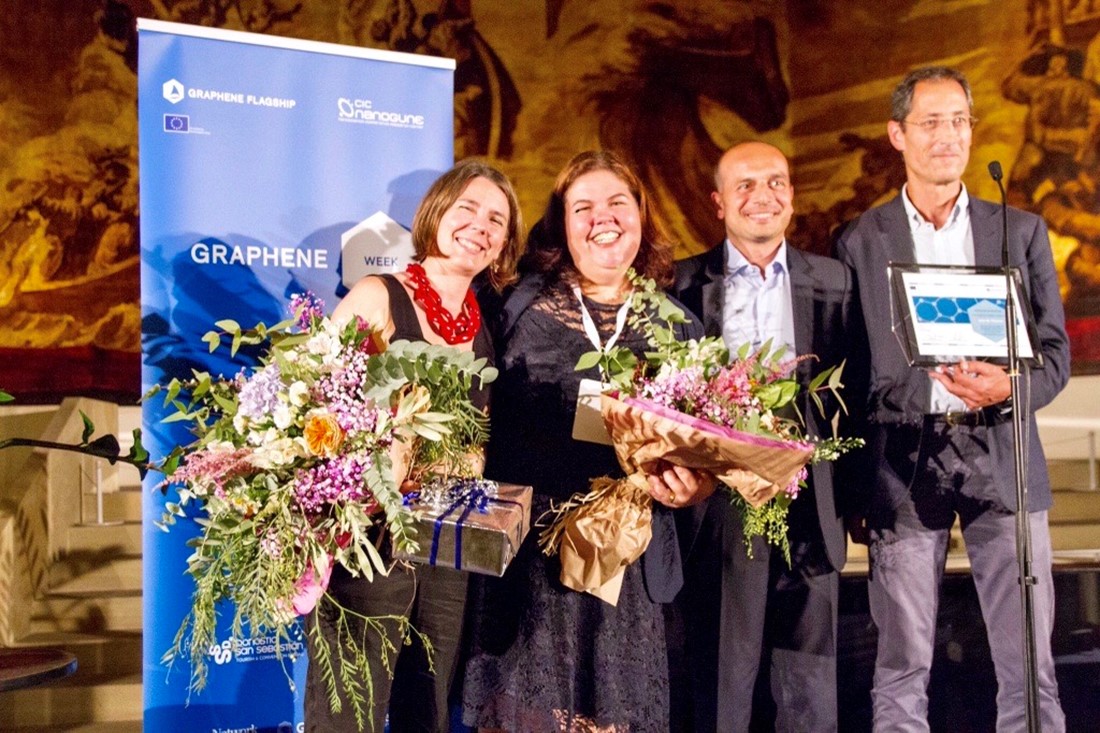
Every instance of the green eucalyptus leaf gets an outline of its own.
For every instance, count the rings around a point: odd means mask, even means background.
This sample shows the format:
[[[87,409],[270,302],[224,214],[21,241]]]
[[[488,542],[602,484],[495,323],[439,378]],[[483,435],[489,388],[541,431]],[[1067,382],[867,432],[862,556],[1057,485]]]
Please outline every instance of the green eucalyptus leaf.
[[[177,378],[173,378],[169,383],[166,390],[163,405],[166,406],[171,402],[177,398],[182,387],[181,383]]]
[[[479,374],[482,386],[495,382],[499,375],[499,369],[489,366],[480,369]]]
[[[204,374],[192,391],[192,398],[194,399],[199,398],[206,394],[211,388],[211,380],[209,374]]]
[[[658,317],[663,320],[672,323],[681,323],[687,320],[683,311],[672,301],[666,297],[661,297],[659,301],[658,310]]]
[[[235,414],[237,409],[237,404],[235,400],[218,393],[212,394],[212,398],[221,409],[226,412]]]

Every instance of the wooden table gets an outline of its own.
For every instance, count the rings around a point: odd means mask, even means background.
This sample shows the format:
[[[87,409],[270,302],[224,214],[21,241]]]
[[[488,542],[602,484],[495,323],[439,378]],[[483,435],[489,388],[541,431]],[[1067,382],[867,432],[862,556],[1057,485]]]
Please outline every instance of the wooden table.
[[[55,648],[23,647],[21,648],[0,648],[0,691],[14,690],[65,677],[77,670],[77,658],[69,652]]]

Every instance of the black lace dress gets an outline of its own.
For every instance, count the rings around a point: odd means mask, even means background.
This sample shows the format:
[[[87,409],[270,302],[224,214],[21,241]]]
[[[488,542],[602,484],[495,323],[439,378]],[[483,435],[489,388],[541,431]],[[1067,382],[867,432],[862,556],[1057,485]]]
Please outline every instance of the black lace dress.
[[[559,559],[542,555],[536,545],[538,527],[534,527],[503,578],[472,577],[468,650],[463,691],[463,722],[468,725],[505,729],[514,733],[541,733],[558,730],[666,731],[668,727],[668,676],[662,606],[649,598],[640,562],[627,568],[617,607],[561,586]],[[573,369],[580,355],[594,349],[584,334],[577,297],[567,285],[557,283],[542,287],[498,340],[499,379],[493,384],[492,428],[485,475],[491,479],[534,486],[533,521],[547,509],[551,499],[561,500],[588,489],[592,477],[623,475],[611,447],[571,439],[580,379],[599,377],[595,369],[582,373]],[[613,332],[618,308],[585,300],[604,343]],[[644,339],[628,325],[618,342],[639,353],[645,348]]]

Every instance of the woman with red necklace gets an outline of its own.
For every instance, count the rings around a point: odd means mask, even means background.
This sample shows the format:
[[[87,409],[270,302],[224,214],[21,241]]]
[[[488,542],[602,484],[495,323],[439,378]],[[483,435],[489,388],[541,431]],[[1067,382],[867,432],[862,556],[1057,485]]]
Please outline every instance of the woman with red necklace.
[[[337,321],[357,316],[380,328],[386,342],[403,339],[450,345],[492,360],[492,346],[471,287],[474,278],[487,269],[489,283],[498,291],[516,279],[516,266],[523,250],[521,215],[514,188],[501,172],[479,161],[466,160],[433,182],[414,216],[412,231],[416,261],[403,273],[366,277],[356,284],[332,314]],[[390,731],[444,731],[448,730],[448,692],[454,676],[467,591],[467,574],[447,568],[394,566],[387,577],[378,576],[371,582],[334,569],[328,590],[343,606],[366,616],[403,615],[430,639],[434,652],[434,674],[429,670],[426,653],[418,642],[398,648],[392,678],[382,664],[377,635],[366,635],[374,688],[373,731],[382,732],[388,711]],[[313,665],[309,667],[305,699],[306,725],[308,731],[357,731],[355,717],[346,701],[339,716],[331,712],[327,686]],[[334,620],[321,611],[321,633],[335,639]],[[489,395],[482,389],[472,397],[484,409]]]

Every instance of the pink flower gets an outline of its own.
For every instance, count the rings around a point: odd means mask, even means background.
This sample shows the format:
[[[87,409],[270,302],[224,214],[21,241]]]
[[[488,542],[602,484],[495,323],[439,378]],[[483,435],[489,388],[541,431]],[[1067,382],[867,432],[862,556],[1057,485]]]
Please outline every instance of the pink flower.
[[[224,497],[226,485],[235,478],[248,475],[255,470],[251,463],[252,451],[246,448],[235,448],[207,447],[192,452],[186,459],[168,478],[165,483],[186,483],[199,494],[212,493],[220,497]]]
[[[315,607],[327,588],[330,580],[332,569],[332,556],[325,555],[320,568],[315,569],[312,565],[308,566],[295,585],[295,595],[290,601],[295,613],[301,616],[309,614]]]
[[[792,478],[790,482],[785,488],[785,492],[792,500],[797,498],[801,490],[801,486],[806,480],[808,476],[808,470],[804,465],[797,474]]]

